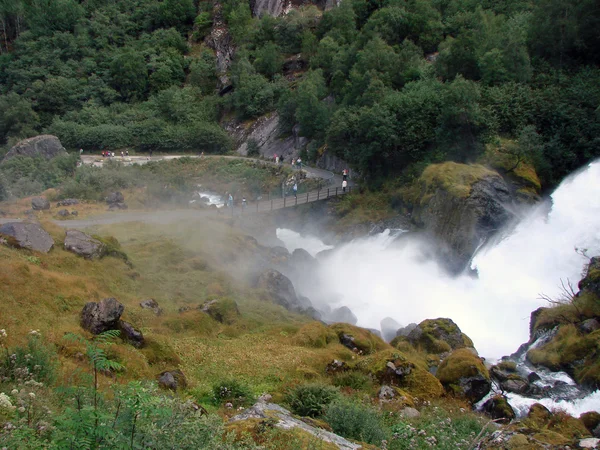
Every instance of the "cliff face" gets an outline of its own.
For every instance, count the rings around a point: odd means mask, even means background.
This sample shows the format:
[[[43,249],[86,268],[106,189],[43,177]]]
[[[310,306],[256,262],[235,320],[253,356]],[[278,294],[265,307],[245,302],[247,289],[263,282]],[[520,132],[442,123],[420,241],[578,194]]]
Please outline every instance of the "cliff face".
[[[339,6],[342,0],[317,0],[313,1],[307,0],[250,0],[250,7],[253,15],[257,17],[261,17],[265,15],[269,15],[276,17],[287,14],[293,9],[299,8],[303,6],[314,5],[323,10],[327,10]]]
[[[213,25],[210,33],[205,39],[205,44],[215,52],[218,77],[221,89],[229,84],[229,71],[235,52],[233,41],[228,28],[223,19],[222,5],[216,1],[213,8]]]

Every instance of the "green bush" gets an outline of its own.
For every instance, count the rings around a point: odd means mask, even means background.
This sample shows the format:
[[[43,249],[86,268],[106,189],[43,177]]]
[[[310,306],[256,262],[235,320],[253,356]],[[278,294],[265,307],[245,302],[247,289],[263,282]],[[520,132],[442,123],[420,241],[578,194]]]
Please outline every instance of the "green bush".
[[[377,412],[370,407],[347,400],[343,399],[339,399],[329,405],[324,418],[330,425],[335,433],[350,439],[361,441],[376,445],[381,445],[381,441],[386,439],[386,433],[383,427]]]
[[[45,344],[37,331],[32,331],[29,336],[26,347],[18,346],[12,349],[9,349],[7,358],[0,359],[0,379],[7,378],[13,381],[22,382],[34,381],[40,383],[51,384],[55,381],[58,363],[58,358],[54,347],[50,345]]]
[[[286,397],[286,401],[289,405],[294,413],[302,416],[317,417],[323,415],[328,405],[340,396],[339,391],[333,386],[315,383],[310,383],[297,386],[288,393]]]
[[[338,374],[333,378],[333,384],[338,387],[348,387],[357,390],[365,390],[371,388],[373,385],[373,381],[371,377],[361,372],[351,371]]]
[[[227,402],[231,403],[235,406],[246,405],[252,403],[254,399],[254,397],[249,387],[244,383],[232,378],[230,379],[223,380],[213,385],[212,389],[213,393],[213,401],[217,406]]]

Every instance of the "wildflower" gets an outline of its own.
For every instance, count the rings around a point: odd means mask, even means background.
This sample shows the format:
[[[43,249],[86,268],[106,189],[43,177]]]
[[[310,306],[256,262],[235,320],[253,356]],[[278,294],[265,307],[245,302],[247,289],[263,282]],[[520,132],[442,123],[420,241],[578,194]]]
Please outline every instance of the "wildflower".
[[[28,333],[31,335],[35,336],[40,335],[40,331],[38,330],[32,330]]]
[[[6,330],[4,329],[0,329],[0,338],[6,338],[7,336]]]
[[[35,393],[31,392],[30,391],[29,396],[30,398],[35,399],[36,395],[35,397]]]
[[[11,392],[11,395],[16,395],[20,392],[16,389],[13,389]]]
[[[11,411],[15,409],[15,408],[12,404],[9,397],[4,393],[0,393],[0,409],[5,409]]]
[[[24,408],[26,407],[19,407],[18,410],[20,413],[24,413],[26,409]]]

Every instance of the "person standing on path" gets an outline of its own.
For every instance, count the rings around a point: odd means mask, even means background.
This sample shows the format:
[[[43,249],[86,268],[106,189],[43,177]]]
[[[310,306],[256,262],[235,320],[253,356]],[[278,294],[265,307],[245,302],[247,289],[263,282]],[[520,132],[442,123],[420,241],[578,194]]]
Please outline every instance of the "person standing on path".
[[[348,173],[348,169],[343,169],[342,174],[344,182],[346,179],[347,181]]]
[[[300,157],[298,157],[297,161],[297,165],[300,171],[301,169],[302,171],[302,161]]]
[[[345,194],[347,185],[347,180],[344,179],[342,183],[343,194],[344,192]]]
[[[295,198],[297,198],[297,192],[298,188],[297,183],[294,183],[293,190]]]

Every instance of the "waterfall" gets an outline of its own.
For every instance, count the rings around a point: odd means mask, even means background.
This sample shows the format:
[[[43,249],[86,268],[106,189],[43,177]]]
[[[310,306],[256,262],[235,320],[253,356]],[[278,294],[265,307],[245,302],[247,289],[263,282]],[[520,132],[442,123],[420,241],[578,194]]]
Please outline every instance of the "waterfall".
[[[380,329],[380,320],[389,316],[404,325],[429,318],[446,317],[453,319],[472,340],[482,356],[496,358],[514,352],[520,344],[528,340],[530,312],[540,306],[548,306],[539,294],[555,297],[561,294],[561,283],[571,282],[575,286],[589,257],[600,254],[600,161],[594,163],[565,179],[550,197],[549,204],[535,206],[524,212],[519,223],[499,234],[499,238],[480,249],[473,259],[472,266],[479,273],[477,278],[467,275],[451,277],[428,255],[427,244],[405,233],[399,240],[390,231],[356,240],[336,248],[322,257],[316,279],[296,286],[299,291],[311,299],[318,309],[321,305],[324,309],[348,306],[358,318],[361,327]],[[290,249],[307,246],[313,251],[325,245],[310,237],[310,244],[303,244],[301,235],[279,229],[278,236]]]

